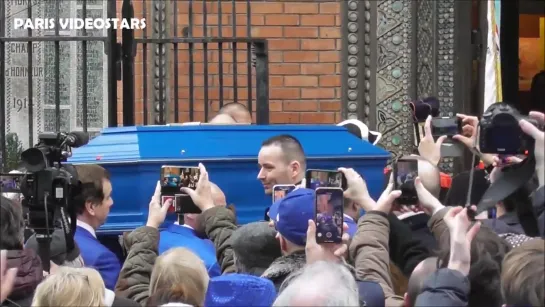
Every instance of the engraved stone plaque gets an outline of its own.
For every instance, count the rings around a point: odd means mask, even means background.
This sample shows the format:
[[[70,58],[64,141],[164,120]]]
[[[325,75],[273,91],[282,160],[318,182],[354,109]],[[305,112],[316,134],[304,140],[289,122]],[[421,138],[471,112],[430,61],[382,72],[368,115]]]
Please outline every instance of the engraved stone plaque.
[[[83,114],[82,105],[83,97],[82,76],[83,72],[82,41],[65,41],[59,43],[59,92],[56,87],[56,53],[55,42],[37,42],[31,43],[32,55],[32,65],[29,69],[28,58],[28,42],[6,42],[5,64],[6,90],[3,98],[6,102],[6,134],[17,133],[25,148],[36,144],[38,133],[49,132],[56,132],[56,124],[59,119],[61,131],[83,130]],[[107,56],[105,55],[103,42],[87,42],[87,126],[90,134],[95,135],[107,125],[108,109]],[[14,18],[27,18],[28,0],[2,0],[0,4],[4,6],[6,17],[5,23],[6,37],[28,37],[28,31],[24,29],[14,29]],[[59,0],[59,18],[83,18],[82,13],[83,0]],[[57,18],[55,0],[49,1],[31,1],[32,18]],[[106,1],[98,0],[87,0],[87,18],[106,18]],[[84,36],[79,30],[59,29],[58,36]],[[54,29],[32,31],[32,36],[40,37],[57,35]],[[107,36],[107,30],[87,30],[87,36]],[[32,114],[29,114],[29,87],[32,91],[33,102]],[[60,105],[60,115],[57,119],[55,108],[57,101]],[[28,74],[32,74],[32,82],[29,86]],[[33,123],[31,132],[29,119]]]
[[[5,44],[5,70],[4,72],[6,85],[4,97],[6,104],[6,113],[4,118],[6,125],[6,134],[12,133],[16,133],[26,148],[29,144],[29,142],[36,142],[37,131],[43,130],[43,123],[40,115],[43,102],[43,85],[45,74],[43,56],[43,44],[39,42],[34,42],[29,46],[27,42],[9,42]],[[6,37],[24,37],[28,36],[27,30],[19,29],[14,29],[14,18],[28,18],[27,9],[28,1],[24,0],[4,0],[0,5],[4,5],[6,19],[4,24]],[[32,10],[33,16],[38,17],[43,16],[43,3],[33,3]],[[29,109],[29,84],[28,79],[29,73],[32,77],[32,84],[30,88],[32,91],[32,118],[30,118]],[[32,67],[28,66],[28,54],[30,48],[32,54]],[[29,132],[30,120],[32,120],[33,132]],[[42,35],[42,31],[36,30],[33,35]]]
[[[54,108],[46,108],[48,109],[44,109],[44,130],[49,132],[54,131],[56,131],[56,112]],[[69,131],[70,129],[69,121],[63,119],[67,119],[70,118],[71,110],[69,109],[64,108],[60,110],[60,111],[61,122],[60,130],[63,131]]]
[[[88,128],[102,128],[104,125],[104,118],[103,114],[106,107],[104,104],[105,98],[107,95],[104,90],[104,81],[108,80],[104,76],[107,60],[104,53],[104,42],[87,42],[87,56],[86,60],[87,66],[87,96],[87,122]],[[77,46],[77,64],[78,68],[77,83],[77,119],[76,123],[77,127],[83,127],[83,73],[83,44],[79,43]],[[103,14],[103,9],[87,9],[87,18],[102,18]],[[103,30],[90,30],[86,31],[88,36],[104,36]],[[82,10],[78,9],[77,14],[78,18],[83,18]],[[78,31],[77,35],[82,36],[84,31]]]

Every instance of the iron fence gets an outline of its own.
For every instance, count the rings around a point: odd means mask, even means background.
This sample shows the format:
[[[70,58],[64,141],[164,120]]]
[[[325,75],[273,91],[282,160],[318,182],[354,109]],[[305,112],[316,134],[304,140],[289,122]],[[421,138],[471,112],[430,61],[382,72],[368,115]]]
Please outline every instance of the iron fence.
[[[139,5],[142,11],[141,18],[148,20],[159,20],[150,31],[147,26],[138,36],[135,30],[123,29],[123,123],[127,125],[142,123],[162,124],[184,120],[195,121],[208,121],[213,103],[218,108],[227,102],[237,102],[246,104],[250,112],[255,112],[256,124],[268,124],[268,72],[267,41],[259,38],[253,38],[251,34],[251,7],[250,0],[178,1],[165,1],[149,8],[149,0],[123,0],[123,18],[140,17],[135,15],[134,4]],[[143,79],[142,88],[135,88],[135,79],[138,74],[135,64],[136,52],[141,52]],[[241,27],[239,20],[243,14],[246,36],[237,36]],[[179,67],[187,67],[185,85],[180,79]],[[170,12],[187,11],[187,18],[179,18],[177,14],[166,14]],[[245,59],[239,59],[241,46],[245,54]],[[239,70],[239,64],[245,65],[245,73]],[[224,84],[227,76],[233,81],[228,85]],[[241,76],[245,78],[244,85],[238,84]],[[187,55],[186,62],[179,60],[183,54]],[[210,16],[215,18],[216,23],[209,23]],[[136,116],[140,111],[143,115],[140,121]],[[182,120],[181,113],[187,113],[187,117]],[[196,116],[198,108],[202,113],[200,117]],[[245,12],[237,11],[243,5]],[[226,29],[230,29],[231,35],[226,35]],[[209,69],[213,67],[218,68],[212,73]],[[228,53],[231,61],[225,60]],[[151,57],[156,60],[149,61],[151,48]],[[241,96],[241,90],[246,90],[245,94]],[[187,91],[186,95],[181,95],[181,91]],[[165,73],[173,68],[175,72]],[[137,110],[140,103],[143,110]],[[212,80],[218,80],[214,84],[210,84]],[[225,69],[228,63],[231,69]],[[229,13],[223,12],[229,8]],[[196,59],[198,53],[200,60]],[[151,71],[153,75],[147,75]]]

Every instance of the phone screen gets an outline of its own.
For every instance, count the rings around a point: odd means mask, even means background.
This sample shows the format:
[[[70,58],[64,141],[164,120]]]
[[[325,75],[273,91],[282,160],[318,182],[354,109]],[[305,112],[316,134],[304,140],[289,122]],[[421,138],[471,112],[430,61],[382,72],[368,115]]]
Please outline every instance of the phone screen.
[[[461,128],[457,119],[455,118],[440,118],[438,119],[433,119],[431,123],[432,133],[433,136],[438,137],[445,135],[451,137],[455,135],[460,133]]]
[[[396,190],[402,190],[402,195],[396,200],[400,204],[404,204],[413,205],[417,203],[418,199],[414,185],[414,181],[418,175],[418,160],[398,160],[395,165],[394,172],[394,185]]]
[[[174,211],[179,214],[192,213],[201,213],[201,211],[193,202],[189,195],[181,192],[181,187],[186,187],[191,189],[195,189],[200,175],[200,171],[198,167],[165,166],[162,166],[160,179],[161,185],[161,200],[163,204],[169,199],[173,200]]]
[[[342,188],[345,186],[342,173],[338,171],[316,170],[311,169],[306,171],[306,187],[315,190],[318,188],[323,187]]]
[[[316,188],[315,210],[316,238],[317,243],[340,243],[342,240],[344,215],[343,217],[343,207],[344,203],[343,194],[343,190],[339,188]]]
[[[24,175],[22,174],[3,174],[1,175],[0,176],[0,189],[1,193],[21,193],[21,182],[23,179]]]
[[[287,196],[287,194],[288,194],[296,188],[296,186],[294,185],[275,185],[273,188],[273,203]]]

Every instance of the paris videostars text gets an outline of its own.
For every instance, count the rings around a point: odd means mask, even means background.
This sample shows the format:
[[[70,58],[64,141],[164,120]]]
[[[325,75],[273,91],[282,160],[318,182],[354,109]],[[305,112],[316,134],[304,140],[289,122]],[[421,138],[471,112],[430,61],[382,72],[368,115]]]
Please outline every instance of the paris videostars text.
[[[60,30],[98,30],[114,28],[115,29],[144,29],[146,26],[146,20],[138,18],[125,19],[115,18],[61,18],[57,19],[51,18],[14,18],[14,29],[33,30],[53,30],[57,28]]]

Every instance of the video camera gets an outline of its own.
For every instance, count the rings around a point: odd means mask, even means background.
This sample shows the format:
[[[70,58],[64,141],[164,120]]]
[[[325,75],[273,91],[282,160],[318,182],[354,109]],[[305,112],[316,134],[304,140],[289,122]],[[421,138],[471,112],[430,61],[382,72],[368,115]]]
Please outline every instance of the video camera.
[[[28,227],[34,230],[40,247],[40,255],[45,270],[49,269],[49,247],[51,236],[59,221],[66,237],[67,249],[71,250],[74,246],[73,236],[76,226],[76,213],[70,205],[81,191],[81,184],[78,179],[77,174],[73,166],[69,164],[63,164],[71,154],[71,149],[85,145],[89,140],[88,134],[81,132],[73,132],[69,133],[56,133],[40,134],[38,144],[21,153],[21,166],[27,170],[20,182],[20,189],[23,196],[22,205],[28,209]],[[66,225],[71,225],[70,229]]]
[[[524,119],[537,126],[539,124],[534,120],[520,114],[518,110],[514,108],[507,103],[502,102],[498,102],[491,105],[485,112],[480,120],[479,147],[482,153],[509,155],[514,155],[525,154],[534,149],[535,140],[530,136],[526,135],[521,129],[519,125],[519,120]]]

